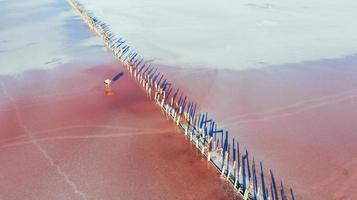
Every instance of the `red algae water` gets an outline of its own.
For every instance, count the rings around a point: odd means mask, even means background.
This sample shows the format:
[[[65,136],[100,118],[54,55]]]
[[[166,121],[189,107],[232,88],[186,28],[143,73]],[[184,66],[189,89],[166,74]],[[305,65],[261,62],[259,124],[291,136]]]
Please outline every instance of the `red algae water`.
[[[237,199],[225,181],[221,180],[215,170],[199,154],[153,102],[148,99],[132,79],[127,75],[113,84],[113,96],[105,96],[103,80],[111,77],[122,69],[117,63],[91,67],[68,66],[47,70],[28,71],[15,77],[4,76],[0,77],[1,88],[0,119],[0,199],[131,199]]]
[[[230,131],[231,135],[239,139],[241,143],[255,156],[255,160],[262,160],[266,169],[265,173],[268,174],[268,169],[273,169],[277,178],[282,179],[286,186],[290,186],[294,189],[297,199],[328,200],[347,199],[352,200],[357,199],[357,108],[357,57],[348,57],[343,59],[327,60],[267,68],[241,71],[210,69],[195,69],[163,68],[168,77],[189,96],[191,100],[196,100],[203,111],[207,111],[224,128]]]

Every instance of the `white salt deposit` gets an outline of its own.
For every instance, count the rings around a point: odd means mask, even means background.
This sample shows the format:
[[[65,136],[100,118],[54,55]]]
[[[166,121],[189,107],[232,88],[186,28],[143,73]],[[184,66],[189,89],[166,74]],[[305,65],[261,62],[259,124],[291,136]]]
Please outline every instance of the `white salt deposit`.
[[[312,0],[219,0],[149,0],[104,0],[100,1],[92,0],[79,0],[98,17],[108,23],[116,34],[125,37],[132,46],[147,58],[152,58],[162,64],[186,66],[204,66],[242,69],[322,59],[342,57],[357,53],[357,1],[351,0],[332,1]]]
[[[66,1],[46,0],[30,0],[28,1],[0,1],[0,11],[1,15],[0,28],[0,74],[16,74],[31,69],[48,69],[63,64],[71,63],[83,60],[84,56],[89,54],[93,55],[103,51],[103,46],[98,38],[87,29],[77,14],[72,11]],[[103,52],[100,57],[106,60],[110,55],[103,57]],[[77,22],[76,26],[72,25]],[[99,60],[97,55],[96,61]],[[85,59],[89,62],[93,61]]]

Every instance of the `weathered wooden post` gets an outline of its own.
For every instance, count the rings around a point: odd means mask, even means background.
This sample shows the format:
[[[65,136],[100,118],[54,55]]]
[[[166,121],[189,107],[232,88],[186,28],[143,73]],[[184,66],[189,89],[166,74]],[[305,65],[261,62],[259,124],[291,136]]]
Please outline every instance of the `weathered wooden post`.
[[[233,150],[232,148],[233,158],[233,168],[232,168],[234,180],[235,182],[236,176],[236,153],[235,142],[235,138],[231,139],[233,140],[232,143],[233,147],[232,145]]]
[[[270,184],[270,189],[271,199],[274,200],[275,200],[274,191],[273,186],[274,185]]]
[[[251,190],[252,190],[253,186],[253,182],[250,178],[249,180],[249,186],[245,189],[243,198],[244,200],[248,200],[249,195]]]
[[[246,189],[247,187],[247,182],[246,177],[247,179],[246,174],[246,163],[245,161],[247,157],[247,154],[246,154],[242,156],[242,179],[243,189]]]
[[[263,198],[265,200],[267,200],[267,196],[266,191],[267,193],[266,189],[264,176],[264,172],[262,162],[260,162],[261,176],[261,182],[262,186]]]
[[[275,180],[272,170],[270,170],[271,182],[274,194],[273,197],[274,195],[275,200],[278,200],[278,194]]]
[[[281,182],[281,198],[282,200],[286,200],[286,198],[284,188],[282,181]]]
[[[290,188],[291,198],[291,200],[295,200],[294,194],[292,188]]]
[[[229,180],[230,172],[231,168],[230,170],[230,156],[231,158],[230,153],[230,145],[228,142],[227,152],[229,153],[227,153],[226,166],[227,175],[226,177],[227,181]]]
[[[255,159],[253,158],[252,172],[253,174],[252,181],[253,179],[253,199],[256,200],[257,200],[257,192],[258,186],[256,172],[255,163]]]

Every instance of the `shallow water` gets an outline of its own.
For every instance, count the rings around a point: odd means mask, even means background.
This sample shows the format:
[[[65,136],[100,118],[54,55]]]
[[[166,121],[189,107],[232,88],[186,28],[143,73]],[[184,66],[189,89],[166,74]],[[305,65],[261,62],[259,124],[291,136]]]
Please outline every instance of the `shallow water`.
[[[217,120],[218,124],[229,130],[231,135],[239,139],[255,158],[264,162],[267,170],[272,169],[277,177],[283,180],[286,185],[292,187],[299,199],[355,199],[357,194],[356,181],[357,169],[356,125],[357,121],[357,56],[342,58],[302,63],[285,66],[277,66],[261,70],[250,70],[244,71],[201,69],[189,69],[161,67],[172,81],[201,106],[201,110],[209,112],[211,117]],[[331,185],[340,185],[339,190],[330,191]]]
[[[53,69],[27,72],[17,78],[1,77],[1,90],[3,98],[0,107],[0,155],[1,160],[0,173],[1,184],[0,191],[2,199],[21,199],[24,195],[28,199],[207,199],[236,199],[234,193],[224,180],[220,179],[215,169],[206,162],[184,136],[144,94],[128,75],[121,79],[113,86],[114,93],[111,97],[104,94],[102,80],[115,74],[121,67],[117,64],[109,64],[92,67],[68,66]]]

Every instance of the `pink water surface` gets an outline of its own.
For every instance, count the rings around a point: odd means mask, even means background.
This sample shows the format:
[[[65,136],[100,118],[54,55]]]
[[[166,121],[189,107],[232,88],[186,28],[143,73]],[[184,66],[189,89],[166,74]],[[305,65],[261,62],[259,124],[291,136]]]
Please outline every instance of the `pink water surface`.
[[[237,198],[225,181],[220,179],[216,171],[200,155],[154,103],[148,99],[134,81],[127,74],[113,86],[114,93],[111,97],[104,94],[103,80],[123,69],[117,63],[97,66],[62,66],[52,70],[29,71],[17,76],[0,76],[0,199],[12,200],[17,199],[120,199],[233,199]]]
[[[202,111],[208,111],[211,117],[215,118],[220,125],[225,128],[242,143],[257,160],[262,160],[267,170],[272,169],[278,179],[282,179],[285,185],[293,188],[298,199],[329,200],[346,199],[353,200],[357,198],[357,56],[352,56],[341,59],[325,60],[280,66],[262,69],[255,69],[242,71],[211,69],[187,69],[167,67],[162,67],[172,82],[200,105]]]

